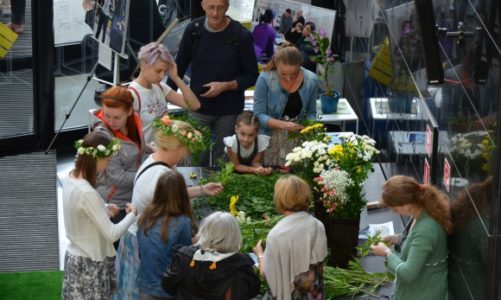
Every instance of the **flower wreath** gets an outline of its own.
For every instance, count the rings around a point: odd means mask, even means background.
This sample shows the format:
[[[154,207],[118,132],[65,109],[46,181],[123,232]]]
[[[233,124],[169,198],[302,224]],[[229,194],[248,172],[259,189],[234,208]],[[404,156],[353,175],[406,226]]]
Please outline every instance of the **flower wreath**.
[[[87,154],[94,158],[106,158],[115,155],[121,147],[120,141],[116,138],[113,138],[109,144],[105,146],[100,144],[96,147],[91,146],[87,147],[82,146],[83,139],[76,141],[74,145],[77,150],[77,155],[82,155]]]
[[[189,128],[183,129],[179,129],[175,121],[171,119],[168,115],[166,115],[160,119],[161,118],[156,118],[153,122],[153,127],[161,131],[165,135],[173,135],[184,145],[192,152],[196,152],[205,149],[203,141],[203,136],[201,132],[195,129]]]

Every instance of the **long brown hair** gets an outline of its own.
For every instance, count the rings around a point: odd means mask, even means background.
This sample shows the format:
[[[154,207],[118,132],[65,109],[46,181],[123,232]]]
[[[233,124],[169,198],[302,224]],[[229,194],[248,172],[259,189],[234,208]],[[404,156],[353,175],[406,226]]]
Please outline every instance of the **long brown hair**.
[[[176,171],[172,170],[161,175],[158,180],[155,190],[152,202],[146,207],[139,221],[139,226],[144,229],[144,234],[147,235],[148,230],[154,226],[159,219],[163,219],[162,222],[160,234],[162,240],[167,241],[168,239],[168,234],[169,224],[172,217],[176,217],[184,215],[192,220],[192,230],[197,227],[193,218],[187,190],[184,179],[181,174]]]
[[[103,106],[106,106],[112,108],[121,108],[128,113],[132,108],[134,99],[131,93],[127,88],[119,86],[114,86],[107,90],[102,93],[101,96]],[[127,117],[126,126],[128,131],[127,135],[132,141],[138,145],[142,144],[141,143],[140,135],[139,131],[134,120],[134,113]]]
[[[286,41],[287,42],[283,42],[279,49],[276,52],[273,57],[263,69],[265,71],[276,70],[279,63],[287,65],[300,66],[302,65],[303,59],[302,55],[298,48],[291,43]]]
[[[436,221],[440,224],[444,231],[450,234],[453,228],[450,215],[450,204],[448,196],[432,185],[428,184],[420,184],[413,177],[398,175],[390,178],[383,186],[382,201],[386,206],[393,207],[402,206],[406,204],[412,204],[423,209]]]
[[[97,172],[96,168],[97,164],[97,159],[88,154],[78,154],[75,161],[75,166],[71,173],[76,176],[81,175],[84,179],[88,181],[92,187],[96,188]],[[96,147],[99,145],[108,145],[112,140],[112,136],[103,128],[99,129],[99,128],[87,134],[83,139],[82,146],[85,147]]]
[[[479,215],[478,214],[482,215],[489,214],[490,206],[489,200],[492,199],[492,191],[493,177],[491,176],[482,182],[471,184],[468,188],[458,193],[451,207],[451,216],[454,227],[454,231],[463,229],[466,225]]]

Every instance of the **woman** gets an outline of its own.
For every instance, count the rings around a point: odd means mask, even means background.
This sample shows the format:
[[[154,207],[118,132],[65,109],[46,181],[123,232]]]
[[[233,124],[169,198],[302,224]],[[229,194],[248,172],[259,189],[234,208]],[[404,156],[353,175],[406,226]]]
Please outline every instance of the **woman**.
[[[310,40],[311,33],[315,31],[315,24],[312,22],[306,22],[303,27],[302,36],[297,41],[295,45],[300,50],[303,60],[302,66],[306,69],[316,73],[316,63],[310,57],[317,55],[317,51]]]
[[[135,179],[132,202],[137,207],[139,216],[152,201],[156,185],[159,177],[163,174],[175,169],[177,164],[185,159],[190,152],[196,146],[195,144],[203,142],[201,134],[197,131],[188,123],[176,120],[171,120],[167,115],[160,119],[154,120],[156,143],[155,152],[148,157],[143,163],[139,169]],[[140,261],[139,258],[137,240],[137,225],[133,224],[129,229],[120,242],[116,264],[120,291],[116,299],[138,299],[138,290],[136,284],[137,274]],[[209,183],[199,186],[187,188],[188,196],[192,198],[204,195],[215,195],[223,189],[220,183]],[[187,138],[187,136],[192,136],[192,138]]]
[[[138,222],[139,228],[137,234],[140,262],[137,280],[137,284],[139,289],[139,299],[149,300],[170,299],[172,297],[161,288],[161,282],[163,274],[171,264],[173,257],[172,249],[174,245],[191,245],[192,228],[196,228],[191,209],[186,186],[183,176],[174,170],[163,174],[159,177],[151,204],[147,206]]]
[[[382,242],[370,246],[375,255],[386,257],[388,269],[395,274],[396,280],[392,299],[448,299],[447,234],[452,231],[448,197],[435,187],[427,184],[419,184],[414,178],[406,176],[393,176],[384,184],[381,203],[400,215],[413,217],[409,233],[403,245],[401,257],[394,253]],[[399,241],[394,236],[385,239],[391,243],[395,243]]]
[[[120,210],[119,214],[112,219],[112,222],[117,223],[125,216],[125,210],[126,204],[131,202],[134,177],[141,163],[146,150],[142,138],[142,128],[141,121],[137,113],[132,110],[133,98],[131,93],[127,88],[116,86],[104,91],[101,96],[102,104],[102,108],[94,112],[94,122],[105,127],[120,141],[121,147],[119,151],[110,161],[105,171],[97,177],[97,189],[102,198],[108,203],[112,203],[117,204]]]
[[[285,161],[285,156],[296,146],[297,142],[288,139],[288,132],[296,132],[304,128],[297,122],[306,118],[316,119],[316,101],[318,97],[318,82],[316,74],[301,67],[302,59],[300,51],[290,43],[284,42],[273,58],[268,64],[258,78],[254,94],[254,106],[253,110],[260,122],[262,133],[271,134],[270,147],[265,153],[265,165],[283,165]]]
[[[253,29],[254,47],[255,53],[258,61],[265,63],[270,60],[274,53],[275,35],[276,35],[275,31],[273,27],[274,14],[271,9],[266,9],[265,13],[261,17],[260,23]]]
[[[141,47],[138,56],[140,63],[140,72],[138,78],[133,81],[129,86],[134,98],[134,109],[140,116],[143,128],[144,139],[147,144],[154,142],[154,131],[152,125],[153,120],[158,117],[161,118],[168,112],[168,102],[181,107],[193,110],[197,110],[200,106],[198,99],[187,85],[179,77],[177,71],[177,66],[167,49],[163,44],[153,42]],[[166,72],[169,77],[179,88],[181,93],[172,90],[168,85],[163,82]]]
[[[199,240],[195,246],[188,246],[176,248],[176,255],[170,268],[166,273],[162,281],[162,287],[169,293],[175,295],[175,299],[205,300],[210,299],[233,299],[237,300],[253,298],[259,293],[260,281],[254,270],[254,261],[246,254],[238,253],[242,243],[242,238],[238,222],[234,216],[225,212],[215,212],[207,217],[202,224],[198,236]]]
[[[114,266],[115,251],[112,243],[119,238],[136,219],[136,208],[128,203],[126,207],[127,216],[118,224],[112,224],[107,216],[114,211],[114,204],[109,205],[109,210],[95,188],[97,175],[105,170],[110,160],[120,147],[119,143],[103,130],[97,130],[86,135],[84,139],[76,142],[77,154],[75,165],[63,187],[63,208],[66,234],[70,242],[65,255],[65,260],[62,293],[62,299],[108,299],[116,289],[116,278]]]
[[[268,299],[323,299],[324,295],[323,288],[323,261],[327,254],[327,239],[323,224],[307,212],[309,205],[311,191],[309,185],[303,180],[296,176],[282,176],[277,180],[274,190],[274,200],[278,211],[285,217],[275,225],[269,233],[266,240],[266,248],[264,252],[260,241],[254,248],[254,252],[258,258],[260,271],[264,276],[269,286]]]

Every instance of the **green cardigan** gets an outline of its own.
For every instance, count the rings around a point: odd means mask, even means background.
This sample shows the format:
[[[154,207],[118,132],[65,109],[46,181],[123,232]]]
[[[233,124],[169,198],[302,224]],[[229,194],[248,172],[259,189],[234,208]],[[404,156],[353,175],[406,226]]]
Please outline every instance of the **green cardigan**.
[[[425,212],[423,211],[408,236],[403,246],[401,257],[394,253],[389,254],[387,260],[387,264],[389,271],[395,274],[395,285],[392,299],[433,300],[439,300],[448,299],[448,284],[447,277],[448,273],[447,264],[447,239],[446,234],[440,225]]]

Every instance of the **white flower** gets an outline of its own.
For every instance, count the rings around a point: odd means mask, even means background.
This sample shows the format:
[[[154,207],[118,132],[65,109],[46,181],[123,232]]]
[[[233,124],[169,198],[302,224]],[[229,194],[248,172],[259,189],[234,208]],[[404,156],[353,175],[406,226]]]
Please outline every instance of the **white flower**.
[[[113,145],[112,150],[114,151],[118,151],[120,148],[121,147],[120,144],[116,143],[118,144]]]
[[[78,154],[83,155],[85,153],[85,149],[83,147],[79,147],[77,151]]]
[[[97,146],[97,150],[101,152],[104,152],[106,149],[106,147],[100,144],[100,145]]]

